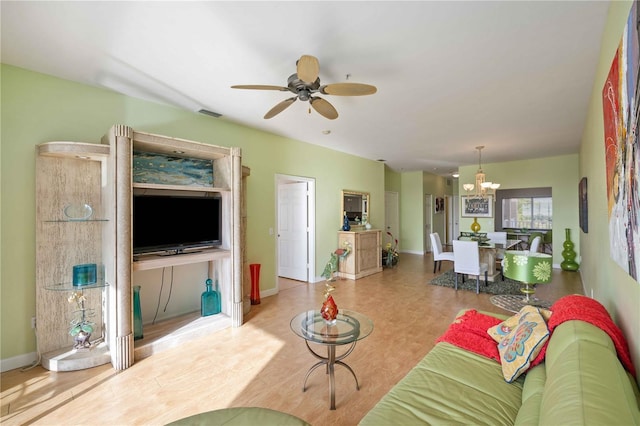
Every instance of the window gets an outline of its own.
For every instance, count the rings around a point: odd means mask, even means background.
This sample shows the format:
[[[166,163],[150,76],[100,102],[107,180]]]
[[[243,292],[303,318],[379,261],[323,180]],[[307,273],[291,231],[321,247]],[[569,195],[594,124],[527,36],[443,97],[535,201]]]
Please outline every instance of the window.
[[[521,198],[507,198],[502,200],[502,228],[543,229],[541,230],[552,229],[552,222],[553,218],[552,211],[552,197],[540,197],[536,198],[532,197],[523,197]]]
[[[552,188],[546,187],[544,188],[528,188],[499,190],[496,192],[495,215],[495,230],[499,231],[511,229],[552,230],[553,222],[552,193]]]

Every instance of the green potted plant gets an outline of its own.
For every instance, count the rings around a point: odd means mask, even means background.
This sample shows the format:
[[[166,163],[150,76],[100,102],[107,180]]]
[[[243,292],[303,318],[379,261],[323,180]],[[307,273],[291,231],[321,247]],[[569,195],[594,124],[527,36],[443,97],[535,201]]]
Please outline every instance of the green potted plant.
[[[398,239],[394,237],[391,233],[387,231],[387,235],[390,237],[393,242],[388,242],[385,247],[382,254],[383,265],[389,267],[396,265],[398,262],[399,254],[397,249],[398,245]]]

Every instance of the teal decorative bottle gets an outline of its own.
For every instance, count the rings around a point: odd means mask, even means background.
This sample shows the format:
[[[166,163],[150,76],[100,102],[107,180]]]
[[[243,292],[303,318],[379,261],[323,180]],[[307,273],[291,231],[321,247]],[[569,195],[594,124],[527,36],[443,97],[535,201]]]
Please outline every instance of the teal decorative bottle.
[[[133,286],[133,305],[134,327],[134,340],[138,340],[143,338],[143,328],[141,310],[140,296],[140,292],[141,286]]]
[[[205,282],[206,286],[206,290],[202,293],[201,298],[201,316],[208,316],[213,315],[219,313],[217,309],[219,305],[219,297],[217,292],[212,289],[212,283],[213,283],[211,279],[207,279]]]
[[[575,261],[576,255],[574,248],[574,244],[571,240],[571,235],[570,228],[565,228],[565,240],[563,244],[563,248],[562,255],[564,260],[561,264],[561,268],[566,271],[577,271],[579,267],[578,263]]]

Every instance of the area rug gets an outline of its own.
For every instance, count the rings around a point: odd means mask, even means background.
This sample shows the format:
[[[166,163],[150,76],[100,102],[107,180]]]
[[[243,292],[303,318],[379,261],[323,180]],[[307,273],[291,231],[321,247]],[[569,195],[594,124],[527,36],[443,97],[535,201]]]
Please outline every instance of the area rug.
[[[490,300],[493,305],[516,314],[525,306],[529,305],[539,307],[539,308],[550,309],[551,303],[534,297],[530,297],[529,301],[526,300],[524,295],[516,295],[503,294],[491,296]]]
[[[521,295],[520,287],[524,286],[520,282],[505,278],[503,282],[500,277],[497,277],[495,282],[489,281],[485,287],[484,276],[480,279],[480,292],[491,294],[502,294]],[[453,288],[455,287],[455,276],[453,270],[449,270],[437,276],[431,280],[430,284],[435,285]],[[462,279],[462,275],[459,275],[458,280],[458,289],[461,290],[476,291],[476,277],[468,277],[463,284]]]

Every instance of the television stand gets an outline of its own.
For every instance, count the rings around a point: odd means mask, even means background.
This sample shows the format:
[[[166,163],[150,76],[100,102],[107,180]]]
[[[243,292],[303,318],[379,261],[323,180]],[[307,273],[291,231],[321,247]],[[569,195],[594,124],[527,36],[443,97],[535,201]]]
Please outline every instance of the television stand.
[[[216,248],[210,248],[197,251],[188,251],[182,252],[180,256],[173,254],[147,254],[137,256],[132,263],[132,267],[133,271],[154,269],[163,267],[183,265],[219,259],[231,258],[231,250]]]

